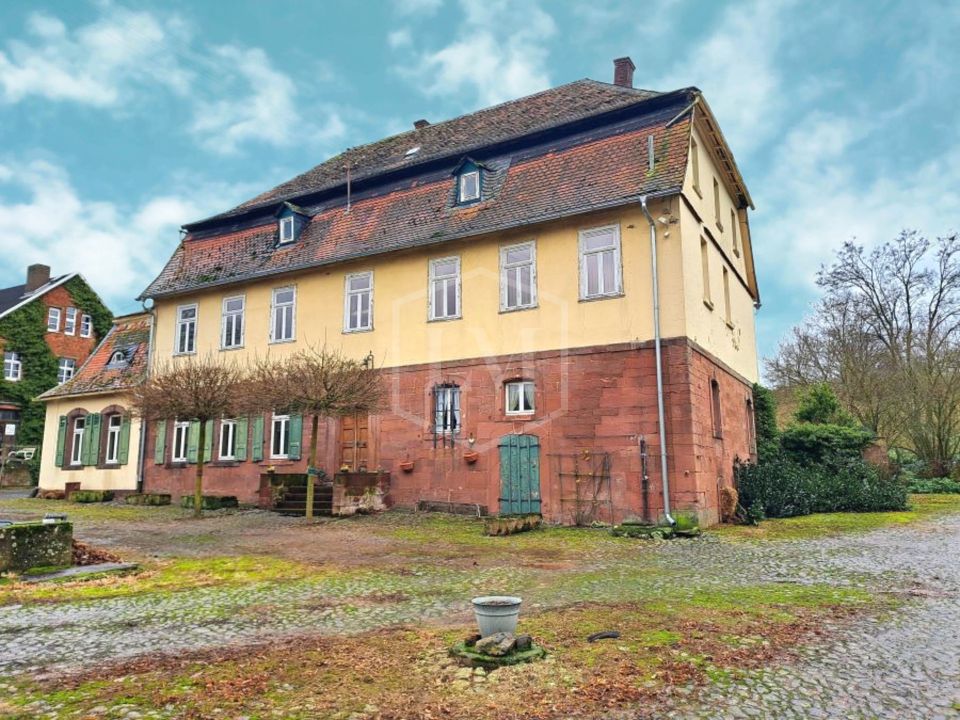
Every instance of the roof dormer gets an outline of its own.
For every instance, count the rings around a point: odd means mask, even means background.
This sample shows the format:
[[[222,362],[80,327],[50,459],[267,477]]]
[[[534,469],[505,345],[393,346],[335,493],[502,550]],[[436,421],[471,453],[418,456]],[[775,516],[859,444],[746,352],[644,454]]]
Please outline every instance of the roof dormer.
[[[288,245],[298,240],[303,229],[309,220],[309,216],[306,210],[289,202],[282,202],[275,215],[277,219],[277,246]]]
[[[468,205],[481,201],[483,197],[483,189],[485,166],[469,157],[464,157],[453,170],[455,181],[455,196],[457,205]]]

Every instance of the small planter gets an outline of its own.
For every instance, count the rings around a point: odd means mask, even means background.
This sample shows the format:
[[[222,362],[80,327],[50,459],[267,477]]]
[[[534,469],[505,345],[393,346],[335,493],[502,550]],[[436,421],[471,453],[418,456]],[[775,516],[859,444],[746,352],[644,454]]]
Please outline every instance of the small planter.
[[[472,602],[480,633],[483,638],[501,632],[511,634],[515,633],[522,600],[519,596],[484,596],[475,598]]]
[[[479,453],[476,451],[466,451],[463,456],[464,459],[467,464],[475,464],[479,458]]]
[[[399,467],[403,472],[408,473],[412,472],[414,468],[414,461],[410,460],[406,460],[408,461],[403,461],[399,463]]]

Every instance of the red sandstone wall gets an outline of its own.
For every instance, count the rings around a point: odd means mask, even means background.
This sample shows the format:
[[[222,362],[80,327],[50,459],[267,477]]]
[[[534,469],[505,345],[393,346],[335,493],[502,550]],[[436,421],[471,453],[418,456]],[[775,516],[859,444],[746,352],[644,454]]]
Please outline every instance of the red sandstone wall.
[[[370,420],[370,469],[382,468],[392,472],[391,498],[395,504],[413,506],[420,500],[480,504],[497,513],[500,498],[499,439],[514,432],[538,435],[541,445],[541,491],[543,515],[550,520],[572,522],[575,512],[573,477],[559,477],[559,471],[571,471],[575,455],[582,471],[601,453],[610,453],[610,495],[604,494],[598,519],[617,521],[642,513],[640,435],[648,440],[649,508],[654,516],[662,510],[654,359],[652,347],[622,347],[545,353],[525,358],[510,357],[398,369],[386,372],[391,411]],[[718,479],[730,484],[734,457],[749,457],[746,401],[750,395],[750,386],[683,340],[664,345],[664,365],[669,467],[673,508],[696,509],[707,524],[717,520]],[[205,470],[206,493],[237,495],[242,502],[257,502],[258,475],[272,463],[278,472],[304,472],[306,461],[266,461],[220,466],[212,462]],[[461,386],[462,426],[454,447],[435,446],[432,430],[432,387],[440,382],[454,382]],[[148,432],[145,485],[148,492],[192,493],[195,466],[170,467],[153,464],[154,429]],[[517,419],[504,414],[503,382],[520,378],[535,380],[537,413],[530,419]],[[331,421],[321,431],[320,465],[329,472],[338,467],[338,428]],[[715,377],[720,385],[723,420],[722,438],[713,435],[709,382]],[[472,436],[481,458],[472,466],[462,459]],[[414,472],[402,473],[397,464],[406,459],[414,460]],[[307,452],[309,423],[305,421],[304,456]]]

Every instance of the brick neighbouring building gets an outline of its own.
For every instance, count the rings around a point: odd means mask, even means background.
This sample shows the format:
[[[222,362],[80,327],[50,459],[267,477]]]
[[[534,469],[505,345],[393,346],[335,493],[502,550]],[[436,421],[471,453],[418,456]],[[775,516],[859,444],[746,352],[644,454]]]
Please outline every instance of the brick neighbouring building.
[[[536,483],[523,476],[523,501],[538,500],[544,516],[553,521],[615,520],[662,511],[648,224],[641,196],[658,222],[665,424],[672,507],[696,510],[705,522],[716,522],[719,485],[731,482],[734,459],[754,455],[751,384],[757,377],[752,313],[758,302],[747,213],[750,198],[706,102],[695,88],[661,94],[633,89],[631,75],[619,61],[617,85],[581,81],[352,150],[220,216],[186,226],[187,235],[161,274],[143,294],[155,301],[156,358],[217,351],[250,355],[287,351],[327,341],[359,359],[370,353],[382,364],[390,408],[378,416],[326,423],[320,446],[321,468],[357,467],[390,472],[392,502],[409,507],[422,502],[480,506],[490,512],[512,508],[519,475],[536,468]],[[255,503],[262,471],[305,472],[304,418],[268,417],[242,421],[242,458],[220,461],[217,450],[205,474],[206,491]],[[182,450],[173,452],[170,422],[148,429],[145,490],[190,494],[195,471]],[[359,332],[353,327],[351,278],[363,278],[369,316]],[[503,252],[532,246],[529,275],[505,281],[512,269]],[[520,381],[531,384],[533,409],[526,415],[507,414],[504,404],[529,386],[507,387]],[[532,304],[509,307],[509,284],[533,290]],[[223,338],[231,312],[243,318],[238,347]],[[648,482],[644,491],[640,443],[646,442]],[[350,212],[346,208],[346,166],[352,167]],[[592,237],[605,255],[590,262]],[[286,304],[292,321],[277,320],[277,309]],[[480,197],[463,203],[464,183]],[[513,470],[514,451],[526,462],[524,470]],[[213,449],[224,439],[215,423]],[[436,306],[456,310],[436,319]]]
[[[40,447],[43,435],[44,407],[34,399],[56,385],[62,378],[69,377],[82,366],[110,325],[112,315],[81,275],[72,272],[52,279],[49,266],[37,264],[27,268],[26,283],[0,290],[0,352],[4,359],[3,374],[0,378],[0,452],[5,457],[14,447]],[[73,365],[60,366],[65,360]]]

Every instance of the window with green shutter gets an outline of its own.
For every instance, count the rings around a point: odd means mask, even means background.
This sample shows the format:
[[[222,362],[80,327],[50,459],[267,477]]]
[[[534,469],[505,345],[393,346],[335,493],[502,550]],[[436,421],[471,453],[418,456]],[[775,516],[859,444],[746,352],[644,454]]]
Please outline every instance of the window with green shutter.
[[[120,432],[118,459],[119,464],[124,465],[128,463],[129,459],[130,430],[131,426],[130,416],[123,416]]]
[[[252,455],[253,462],[259,462],[263,460],[264,424],[264,420],[263,416],[256,416],[253,420]]]
[[[187,463],[197,463],[199,444],[199,421],[191,421],[189,425],[188,436],[188,440]]]
[[[203,462],[209,463],[213,456],[213,434],[214,424],[212,420],[208,420],[205,424],[205,431]]]
[[[62,468],[65,464],[65,448],[67,424],[67,416],[61,415],[59,418],[57,442],[56,451],[56,465]]]
[[[159,465],[164,463],[165,455],[165,446],[167,423],[166,421],[158,421],[156,429],[154,462]]]
[[[247,454],[248,422],[248,418],[241,418],[236,421],[235,432],[235,458],[238,462],[242,462],[246,460]]]
[[[85,424],[82,448],[82,464],[85,466],[97,465],[99,459],[100,443],[100,436],[101,416],[95,412],[87,415]]]
[[[302,432],[303,420],[301,415],[290,415],[289,427],[288,454],[288,458],[294,460],[300,459],[301,455],[302,437]]]

